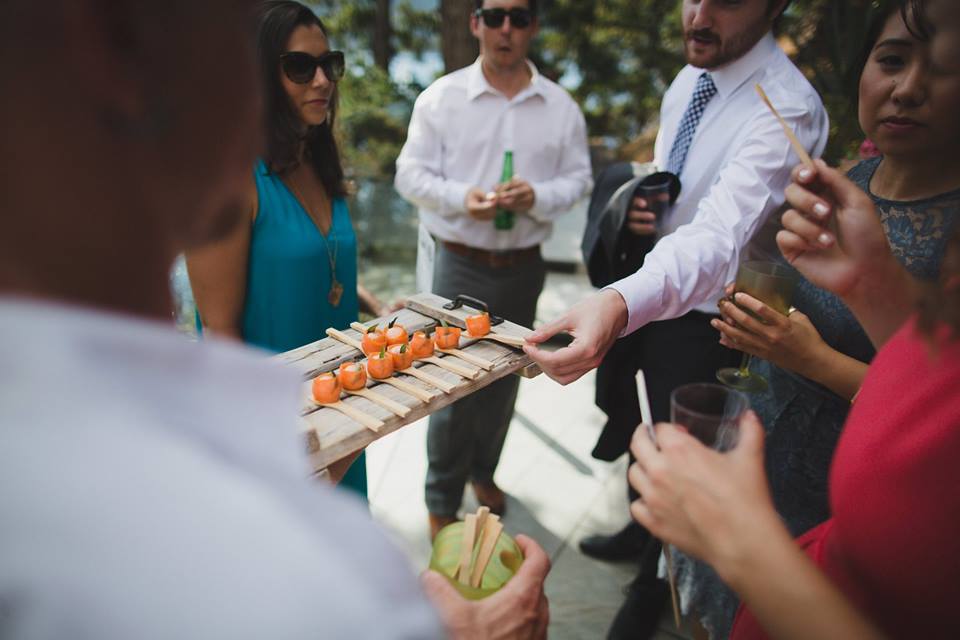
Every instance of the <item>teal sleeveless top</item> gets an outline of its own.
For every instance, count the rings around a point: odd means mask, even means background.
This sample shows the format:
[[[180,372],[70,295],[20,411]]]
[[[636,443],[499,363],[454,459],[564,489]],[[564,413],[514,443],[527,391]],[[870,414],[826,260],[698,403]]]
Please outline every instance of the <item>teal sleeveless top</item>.
[[[244,342],[276,352],[287,351],[324,338],[327,326],[345,330],[358,319],[359,305],[357,293],[357,248],[356,237],[345,200],[338,197],[333,200],[331,225],[325,243],[320,231],[294,195],[278,176],[269,172],[264,161],[258,158],[254,171],[258,200],[258,211],[253,224],[249,255],[246,295],[241,327]],[[367,488],[364,456],[361,455],[340,483],[365,496]],[[336,278],[344,289],[338,306],[333,306],[328,298],[331,282],[330,256],[335,256]]]

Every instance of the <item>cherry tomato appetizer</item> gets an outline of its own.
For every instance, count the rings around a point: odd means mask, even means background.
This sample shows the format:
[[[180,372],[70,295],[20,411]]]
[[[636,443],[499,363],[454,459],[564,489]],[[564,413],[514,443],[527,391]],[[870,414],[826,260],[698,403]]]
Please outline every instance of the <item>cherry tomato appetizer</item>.
[[[366,371],[361,364],[354,362],[348,362],[341,364],[339,370],[339,376],[340,382],[344,389],[353,390],[358,390],[364,388],[367,380]]]
[[[386,341],[388,346],[398,344],[404,344],[408,342],[408,336],[407,332],[403,326],[396,323],[396,317],[389,324],[386,333]]]
[[[436,346],[442,349],[458,348],[461,333],[461,329],[458,327],[442,326],[435,329],[434,339]]]
[[[414,355],[411,347],[407,344],[391,345],[388,350],[393,362],[393,366],[394,370],[404,370],[413,365]]]
[[[370,376],[375,379],[385,379],[391,377],[394,371],[394,363],[391,354],[387,353],[387,349],[385,345],[378,353],[369,355],[367,362],[367,371]]]
[[[340,381],[331,371],[320,375],[313,380],[312,387],[312,393],[315,401],[321,404],[331,404],[336,402],[340,399],[341,389]]]
[[[382,348],[387,345],[387,339],[385,333],[376,326],[371,326],[364,335],[362,341],[362,349],[366,355],[379,353]]]
[[[490,333],[491,327],[490,319],[488,313],[485,312],[477,315],[467,317],[465,321],[468,334],[473,337],[481,337]]]
[[[428,335],[422,331],[418,331],[413,334],[410,343],[410,349],[414,358],[423,358],[433,356],[435,347],[433,337]]]

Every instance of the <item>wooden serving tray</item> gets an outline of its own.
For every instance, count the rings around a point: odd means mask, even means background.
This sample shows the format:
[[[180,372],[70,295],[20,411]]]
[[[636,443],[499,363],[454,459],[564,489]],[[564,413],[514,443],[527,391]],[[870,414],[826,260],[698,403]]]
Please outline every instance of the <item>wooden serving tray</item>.
[[[333,409],[313,403],[311,391],[311,380],[321,373],[336,370],[341,363],[364,359],[364,355],[355,348],[329,337],[275,356],[280,361],[298,370],[304,378],[301,413],[301,426],[306,436],[308,451],[315,470],[320,472],[331,464],[363,449],[372,442],[444,407],[512,373],[528,377],[539,375],[540,369],[522,351],[491,340],[469,338],[464,332],[459,348],[472,355],[493,362],[493,369],[485,370],[453,356],[437,353],[440,358],[452,358],[455,363],[480,372],[475,379],[466,378],[429,363],[416,363],[423,371],[454,385],[449,394],[414,377],[402,376],[403,381],[434,394],[433,398],[427,403],[390,385],[371,380],[367,386],[376,392],[410,408],[409,414],[402,418],[362,397],[346,396],[342,401],[383,422],[384,426],[374,431]],[[384,325],[395,317],[411,335],[418,330],[432,331],[442,319],[452,326],[465,327],[465,318],[478,311],[468,307],[448,310],[442,307],[450,301],[442,297],[423,293],[408,298],[403,309],[387,317],[375,319],[377,324]],[[532,331],[516,324],[506,321],[493,327],[493,332],[511,336],[524,337]],[[360,341],[362,335],[354,329],[346,329],[342,332]]]

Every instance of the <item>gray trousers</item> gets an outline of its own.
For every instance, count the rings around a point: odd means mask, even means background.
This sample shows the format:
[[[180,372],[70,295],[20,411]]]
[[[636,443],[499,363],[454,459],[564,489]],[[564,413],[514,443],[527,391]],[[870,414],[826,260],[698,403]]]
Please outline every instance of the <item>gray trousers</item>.
[[[510,375],[436,412],[430,417],[427,436],[428,467],[425,488],[426,504],[430,513],[440,516],[454,516],[459,508],[467,479],[481,483],[491,483],[512,416],[519,383],[518,376]],[[512,267],[491,268],[449,251],[438,241],[433,282],[433,293],[451,299],[461,293],[486,301],[493,314],[530,328],[535,317],[537,300],[544,284],[546,269],[541,258]]]

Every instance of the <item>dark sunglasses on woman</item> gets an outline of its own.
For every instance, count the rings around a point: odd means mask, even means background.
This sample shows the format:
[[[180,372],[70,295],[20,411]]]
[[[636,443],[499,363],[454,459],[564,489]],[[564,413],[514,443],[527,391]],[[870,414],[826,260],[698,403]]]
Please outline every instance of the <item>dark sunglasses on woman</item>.
[[[342,51],[330,51],[316,57],[304,52],[288,52],[281,55],[280,60],[281,68],[289,80],[297,84],[308,84],[314,79],[318,66],[322,69],[328,81],[334,83],[338,82],[343,77],[345,70],[345,59]]]
[[[510,17],[510,23],[512,27],[522,29],[527,28],[533,20],[533,14],[529,9],[523,8],[512,8],[508,10],[501,8],[495,8],[491,9],[478,9],[474,12],[477,17],[482,19],[486,27],[491,28],[500,28],[503,24],[506,17]]]

